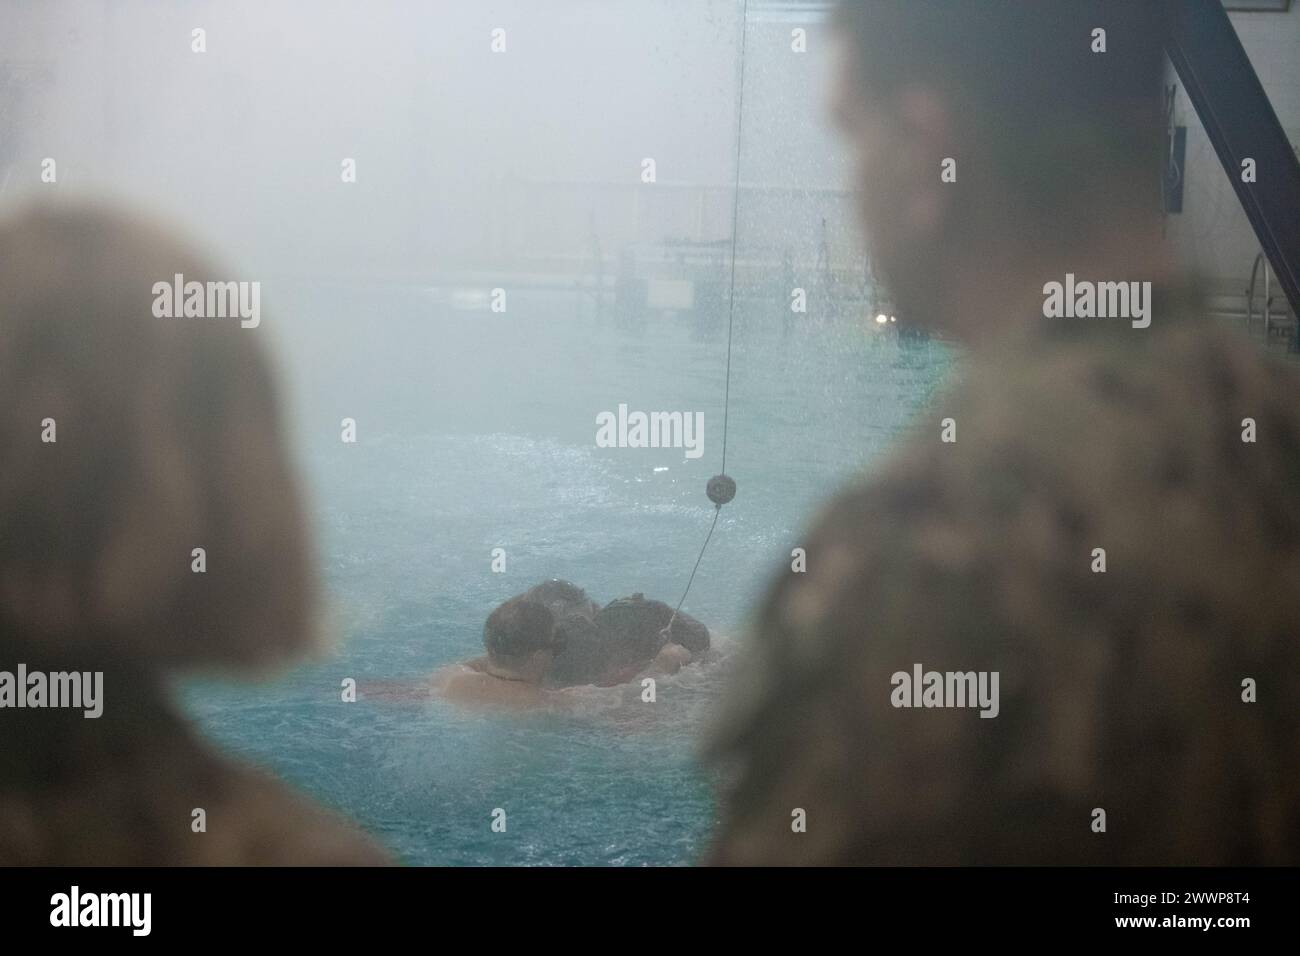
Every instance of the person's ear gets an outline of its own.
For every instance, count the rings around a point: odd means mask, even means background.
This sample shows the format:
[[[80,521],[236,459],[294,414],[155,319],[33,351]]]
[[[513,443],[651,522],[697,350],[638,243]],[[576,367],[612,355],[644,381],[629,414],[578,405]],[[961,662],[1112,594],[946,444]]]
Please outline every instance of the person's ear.
[[[948,105],[937,93],[929,88],[920,86],[908,86],[898,92],[896,98],[898,116],[909,133],[919,142],[926,142],[936,146],[949,143],[952,135],[952,118]]]
[[[905,160],[918,177],[915,181],[917,188],[907,191],[906,220],[916,233],[927,233],[941,225],[946,205],[945,184],[941,179],[944,160],[958,158],[953,114],[947,102],[933,90],[918,86],[908,86],[896,93],[895,106],[899,132],[899,141],[905,155]]]

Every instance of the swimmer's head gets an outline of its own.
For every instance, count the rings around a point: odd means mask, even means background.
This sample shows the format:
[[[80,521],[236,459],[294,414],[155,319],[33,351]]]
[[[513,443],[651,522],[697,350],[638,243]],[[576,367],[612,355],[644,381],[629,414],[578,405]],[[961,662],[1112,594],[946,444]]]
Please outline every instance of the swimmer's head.
[[[0,503],[0,631],[40,656],[131,663],[143,669],[266,664],[291,655],[311,641],[315,569],[261,334],[234,318],[159,318],[154,312],[157,283],[256,280],[216,270],[170,233],[132,217],[94,207],[39,208],[0,222]]]
[[[487,652],[490,670],[498,676],[539,682],[546,674],[554,658],[562,649],[563,640],[557,631],[555,614],[544,604],[525,595],[510,599],[495,609],[488,617],[484,630],[484,642]]]
[[[585,591],[572,583],[561,579],[550,579],[535,586],[527,592],[526,597],[546,603],[582,604],[588,601]]]
[[[673,609],[661,601],[646,599],[642,593],[636,593],[630,597],[616,599],[602,609],[596,621],[608,645],[609,663],[615,670],[652,661],[672,635],[668,628],[673,616]]]

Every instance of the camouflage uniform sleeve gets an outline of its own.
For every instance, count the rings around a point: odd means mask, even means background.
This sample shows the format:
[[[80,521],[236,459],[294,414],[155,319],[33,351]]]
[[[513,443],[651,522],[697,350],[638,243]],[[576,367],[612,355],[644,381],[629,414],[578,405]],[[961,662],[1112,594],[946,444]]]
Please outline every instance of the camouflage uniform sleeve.
[[[1091,436],[1111,426],[1083,402],[1060,401],[1063,371],[1047,362],[1026,360],[954,389],[870,480],[836,497],[806,537],[807,571],[784,570],[773,585],[742,655],[743,663],[707,752],[721,769],[722,825],[711,859],[731,863],[949,863],[1023,848],[1041,818],[1062,819],[1059,795],[1086,800],[1079,765],[1088,761],[1089,707],[1106,668],[1105,643],[1082,639],[1046,652],[1043,641],[1095,599],[1096,582],[1087,572],[1087,503],[1078,490],[1087,485]],[[999,716],[985,720],[978,706],[931,708],[893,706],[894,674],[912,675],[917,664],[924,672],[999,673]],[[954,443],[941,442],[940,417],[952,413],[960,430]],[[1043,694],[1064,673],[1077,695]],[[1056,454],[1071,431],[1080,438],[1073,456]],[[1013,840],[1002,833],[1014,818],[1026,824]],[[1084,744],[1054,749],[1064,739]]]
[[[999,631],[980,582],[978,544],[944,499],[942,474],[925,470],[925,456],[904,457],[879,478],[834,500],[803,543],[808,560],[806,572],[785,571],[770,588],[708,751],[723,768],[723,826],[710,858],[717,863],[798,864],[914,856],[935,814],[957,797],[949,791],[961,778],[955,765],[969,758],[969,736],[983,723],[974,712],[900,710],[891,706],[891,675],[920,663],[928,670],[981,670]]]
[[[872,480],[834,499],[805,540],[807,571],[782,570],[761,609],[707,752],[719,769],[722,823],[708,861],[739,864],[1198,863],[1275,859],[1291,833],[1268,807],[1289,805],[1296,743],[1295,715],[1240,703],[1242,675],[1276,674],[1280,701],[1292,700],[1296,669],[1277,662],[1296,653],[1297,604],[1288,590],[1297,534],[1294,482],[1300,458],[1293,375],[1268,371],[1249,349],[1190,326],[1110,344],[1051,343],[973,371]],[[929,671],[999,674],[998,717],[984,720],[978,708],[893,706],[893,674]],[[1270,444],[1246,445],[1239,435],[1246,415],[1258,418]],[[1089,816],[1106,807],[1112,838],[1096,838]],[[940,443],[940,413],[957,418],[957,442]]]

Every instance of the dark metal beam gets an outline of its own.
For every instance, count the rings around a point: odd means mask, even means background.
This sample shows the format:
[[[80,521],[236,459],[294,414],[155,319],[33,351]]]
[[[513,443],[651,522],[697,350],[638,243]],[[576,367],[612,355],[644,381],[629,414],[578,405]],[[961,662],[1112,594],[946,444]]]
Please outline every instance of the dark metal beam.
[[[1223,165],[1259,241],[1295,313],[1300,317],[1300,162],[1292,148],[1220,0],[1166,0],[1172,28],[1166,49]],[[1242,182],[1242,159],[1255,159],[1257,182]]]

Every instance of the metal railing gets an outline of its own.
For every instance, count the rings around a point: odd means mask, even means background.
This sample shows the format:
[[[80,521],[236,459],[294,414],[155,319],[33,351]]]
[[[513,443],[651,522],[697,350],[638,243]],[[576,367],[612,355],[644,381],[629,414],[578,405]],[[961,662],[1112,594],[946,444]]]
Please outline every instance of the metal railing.
[[[1255,292],[1259,269],[1262,262],[1264,268],[1263,289],[1264,297],[1262,314],[1263,320],[1263,337],[1266,343],[1269,339],[1271,332],[1271,308],[1272,304],[1271,287],[1271,268],[1267,257],[1262,251],[1256,255],[1252,267],[1249,285],[1245,291],[1246,301],[1246,327],[1249,332],[1254,315]]]

